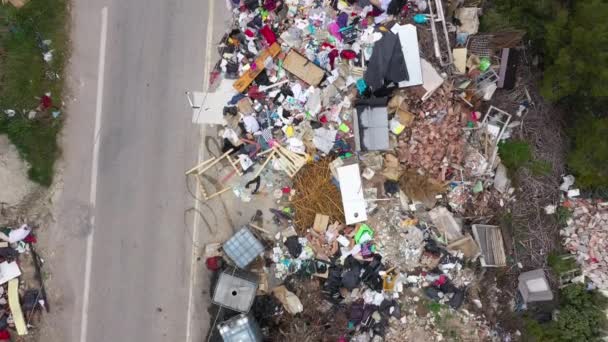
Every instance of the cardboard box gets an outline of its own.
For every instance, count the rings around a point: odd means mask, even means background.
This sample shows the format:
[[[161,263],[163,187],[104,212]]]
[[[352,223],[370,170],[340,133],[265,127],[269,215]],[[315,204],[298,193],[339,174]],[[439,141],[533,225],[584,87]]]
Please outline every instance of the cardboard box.
[[[314,86],[318,86],[321,82],[325,74],[324,70],[293,49],[289,51],[289,52],[283,62],[283,68],[308,84]]]
[[[321,214],[316,214],[313,226],[313,228],[316,232],[321,234],[325,234],[327,227],[329,223],[329,216]]]

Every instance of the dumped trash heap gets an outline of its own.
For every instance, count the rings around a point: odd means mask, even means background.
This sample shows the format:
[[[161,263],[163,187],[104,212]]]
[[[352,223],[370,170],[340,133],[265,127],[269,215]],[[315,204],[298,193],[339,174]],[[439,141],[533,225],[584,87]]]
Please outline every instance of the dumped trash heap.
[[[563,243],[566,249],[576,256],[577,261],[581,267],[582,273],[591,280],[598,289],[604,290],[608,290],[608,203],[590,199],[580,199],[579,198],[566,200],[563,204],[566,208],[572,209],[572,217],[567,220],[567,227],[563,228],[560,233],[564,238]]]
[[[519,123],[513,115],[488,104],[497,88],[513,89],[513,63],[506,63],[509,49],[519,45],[520,34],[477,35],[478,8],[451,7],[445,12],[441,0],[357,0],[343,1],[297,0],[229,1],[235,22],[218,47],[221,57],[213,72],[209,94],[191,94],[196,123],[216,123],[218,113],[222,113],[222,156],[204,162],[188,172],[197,177],[206,200],[232,194],[254,206],[260,193],[272,193],[277,202],[289,198],[280,208],[263,208],[228,241],[206,248],[207,267],[219,275],[211,297],[224,314],[212,332],[231,342],[246,334],[250,340],[301,341],[444,340],[443,334],[456,330],[475,340],[489,340],[494,331],[478,312],[482,302],[469,298],[466,291],[480,276],[468,265],[480,261],[482,267],[506,267],[506,250],[499,226],[472,225],[462,217],[471,216],[513,193],[505,167],[501,165],[497,146]],[[202,175],[221,159],[231,172],[212,194]],[[276,227],[261,227],[257,221],[263,214],[268,209]]]
[[[15,227],[1,227],[0,232],[0,307],[0,340],[12,340],[20,338],[15,336],[28,335],[28,331],[34,327],[40,318],[40,313],[44,310],[49,311],[41,269],[43,262],[37,253],[34,247],[37,241],[33,228],[25,223]]]

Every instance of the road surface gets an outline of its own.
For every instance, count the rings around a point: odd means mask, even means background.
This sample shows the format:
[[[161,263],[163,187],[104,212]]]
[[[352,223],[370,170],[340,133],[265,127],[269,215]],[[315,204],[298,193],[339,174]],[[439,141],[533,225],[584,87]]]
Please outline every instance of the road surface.
[[[47,264],[51,274],[48,284],[54,311],[47,317],[41,340],[62,342],[73,341],[201,341],[210,322],[206,310],[209,300],[205,294],[206,276],[201,270],[204,262],[197,260],[202,244],[217,238],[206,233],[198,234],[193,215],[184,212],[195,204],[187,190],[184,172],[200,159],[201,127],[191,124],[191,113],[184,94],[185,90],[201,90],[207,62],[213,64],[217,57],[215,44],[223,32],[228,15],[223,1],[197,0],[176,1],[156,0],[72,0],[72,56],[66,78],[72,92],[66,102],[68,115],[62,140],[63,152],[62,191],[56,203],[55,223],[50,230]],[[221,228],[231,222],[218,211],[214,224]]]

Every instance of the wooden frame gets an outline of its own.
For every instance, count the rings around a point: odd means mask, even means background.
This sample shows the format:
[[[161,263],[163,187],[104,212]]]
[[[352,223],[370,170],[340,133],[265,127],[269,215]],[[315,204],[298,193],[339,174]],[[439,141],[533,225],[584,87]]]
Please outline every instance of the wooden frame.
[[[186,175],[194,175],[197,180],[199,189],[203,195],[204,199],[208,200],[217,196],[232,189],[232,187],[225,187],[212,194],[208,194],[208,193],[203,184],[202,175],[207,171],[220,162],[225,159],[228,161],[238,175],[242,177],[243,173],[240,169],[239,161],[234,159],[229,156],[234,151],[231,149],[225,153],[219,157],[213,157],[199,164],[186,172]]]
[[[253,178],[257,178],[261,173],[268,163],[272,160],[277,160],[282,169],[288,174],[290,178],[293,178],[298,171],[307,163],[308,155],[301,155],[291,151],[279,145],[276,145],[270,149],[265,151],[258,154],[258,156],[269,153],[269,155],[266,160],[261,167],[256,173]]]

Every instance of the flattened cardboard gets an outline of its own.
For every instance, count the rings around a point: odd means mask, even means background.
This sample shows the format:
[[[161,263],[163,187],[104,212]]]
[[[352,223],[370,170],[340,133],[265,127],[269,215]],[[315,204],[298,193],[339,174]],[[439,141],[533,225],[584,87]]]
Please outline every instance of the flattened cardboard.
[[[316,214],[313,226],[313,229],[318,233],[325,234],[325,232],[329,223],[329,216],[321,214]]]
[[[322,80],[325,74],[324,70],[294,50],[290,50],[283,62],[283,68],[308,84],[314,86],[318,86]]]
[[[390,30],[394,33],[398,35],[401,45],[409,76],[409,80],[400,82],[399,83],[399,88],[421,85],[423,82],[423,78],[417,31],[416,26],[409,24],[407,25],[396,25]]]

